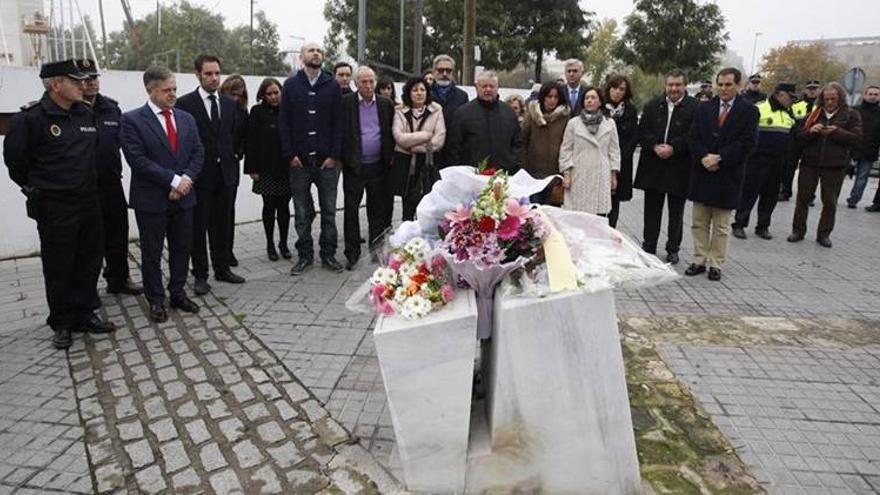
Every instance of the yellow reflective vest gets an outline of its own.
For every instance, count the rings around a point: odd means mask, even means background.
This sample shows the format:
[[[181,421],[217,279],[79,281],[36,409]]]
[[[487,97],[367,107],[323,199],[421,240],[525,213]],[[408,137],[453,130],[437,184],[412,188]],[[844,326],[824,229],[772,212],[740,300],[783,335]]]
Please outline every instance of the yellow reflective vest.
[[[810,110],[807,102],[802,100],[797,102],[792,105],[791,109],[792,113],[797,120],[802,120],[806,118]]]
[[[783,132],[788,134],[797,121],[792,115],[794,112],[794,106],[791,113],[783,109],[773,110],[769,99],[756,104],[759,111],[759,132]],[[806,104],[804,104],[804,111],[806,108]]]

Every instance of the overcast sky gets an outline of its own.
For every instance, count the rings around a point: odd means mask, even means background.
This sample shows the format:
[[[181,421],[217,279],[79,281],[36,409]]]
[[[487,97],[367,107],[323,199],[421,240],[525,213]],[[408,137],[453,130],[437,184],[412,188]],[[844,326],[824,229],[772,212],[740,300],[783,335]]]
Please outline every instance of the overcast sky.
[[[742,56],[747,70],[751,61],[755,32],[763,33],[757,38],[757,58],[759,62],[763,52],[790,40],[860,36],[879,36],[877,0],[848,0],[840,3],[815,0],[716,0],[727,20],[727,29],[730,34],[729,47]],[[328,26],[322,15],[324,0],[256,0],[255,9],[264,9],[270,19],[277,23],[282,37],[282,49],[289,49],[302,43],[293,36],[322,41]],[[189,0],[224,15],[228,26],[249,23],[249,0]],[[620,21],[632,10],[633,2],[617,0],[581,1],[584,7],[595,12],[598,19],[614,18]],[[104,0],[105,14],[108,30],[121,29],[123,16],[120,1]],[[142,17],[156,8],[156,0],[130,0],[135,17]],[[81,7],[90,11],[94,19],[98,19],[98,0],[79,0]],[[163,4],[170,4],[169,0],[159,0]]]

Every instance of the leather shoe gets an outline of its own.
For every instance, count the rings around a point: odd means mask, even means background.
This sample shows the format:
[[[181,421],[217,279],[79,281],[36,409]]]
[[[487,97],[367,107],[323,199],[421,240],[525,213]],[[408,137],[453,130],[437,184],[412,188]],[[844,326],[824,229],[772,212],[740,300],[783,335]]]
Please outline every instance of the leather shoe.
[[[336,273],[340,273],[343,272],[343,266],[333,257],[329,257],[322,260],[322,265],[324,268]]]
[[[802,241],[804,238],[804,234],[794,233],[793,233],[788,236],[787,241],[793,243]]]
[[[349,259],[346,260],[345,268],[346,270],[351,271],[355,269],[357,265],[359,260],[355,259],[353,260],[349,258]]]
[[[279,257],[278,253],[273,245],[269,245],[268,247],[267,245],[267,256],[269,260],[274,262],[279,260]]]
[[[851,203],[847,203],[847,208],[852,209],[854,209],[858,206],[855,204]]]
[[[304,273],[313,263],[311,260],[303,259],[305,258],[300,258],[296,264],[291,268],[290,273],[291,276],[298,276]]]
[[[880,204],[875,203],[865,207],[865,211],[872,212],[880,212]]]
[[[54,348],[60,350],[64,350],[69,349],[72,344],[72,332],[68,327],[63,329],[53,329],[54,334],[52,338],[52,343]]]
[[[239,262],[235,256],[234,254],[230,253],[229,258],[229,266],[232,267],[237,267],[239,266]]]
[[[198,313],[200,308],[195,302],[190,299],[185,295],[181,295],[176,297],[171,298],[170,303],[170,307],[189,313]]]
[[[832,242],[828,236],[827,235],[825,236],[821,236],[817,238],[817,242],[822,246],[826,248],[831,248],[832,246]]]
[[[756,229],[755,234],[757,236],[760,238],[767,240],[771,240],[773,238],[772,234],[770,234],[768,229]]]
[[[243,284],[246,280],[242,277],[230,271],[225,271],[227,272],[216,273],[214,278],[218,281],[221,281],[233,284]]]
[[[196,278],[194,285],[194,293],[197,295],[203,295],[208,294],[211,288],[206,279],[202,278]]]
[[[785,202],[789,201],[791,196],[785,193],[781,192],[780,192],[778,196],[778,201],[781,202]]]
[[[291,252],[286,244],[279,244],[278,249],[281,255],[284,259],[292,259],[292,255]]]
[[[732,233],[734,237],[741,239],[747,239],[747,235],[742,227],[733,227],[732,229]]]
[[[115,324],[108,320],[103,320],[93,313],[89,316],[81,321],[75,328],[76,330],[94,334],[100,334],[109,333],[115,330],[116,328]]]
[[[669,252],[666,257],[666,261],[671,264],[674,265],[679,264],[680,260],[678,253],[673,252]]]
[[[165,308],[162,304],[150,304],[149,314],[149,318],[152,322],[159,323],[163,323],[168,320],[167,312]]]
[[[684,274],[687,276],[695,276],[700,274],[706,272],[706,265],[698,265],[692,262],[685,271]]]
[[[108,281],[106,292],[109,294],[115,294],[138,295],[142,293],[143,291],[142,287],[132,283],[130,279],[120,280]]]
[[[720,268],[710,267],[708,271],[708,279],[712,281],[720,281],[721,279],[721,272]]]

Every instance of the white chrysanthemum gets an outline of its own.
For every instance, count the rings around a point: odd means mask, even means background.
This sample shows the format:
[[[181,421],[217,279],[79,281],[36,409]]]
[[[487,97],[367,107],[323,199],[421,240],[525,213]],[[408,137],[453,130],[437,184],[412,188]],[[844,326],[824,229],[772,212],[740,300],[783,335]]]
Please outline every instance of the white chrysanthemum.
[[[403,263],[399,269],[400,280],[409,281],[410,277],[418,272],[417,263]]]
[[[419,295],[415,295],[407,299],[402,306],[401,313],[405,318],[413,320],[421,318],[427,315],[431,312],[432,306],[429,300]]]
[[[378,267],[374,272],[370,280],[371,284],[377,284],[392,285],[397,283],[398,276],[396,272],[390,268],[382,267]]]
[[[406,292],[405,288],[401,287],[396,289],[393,299],[393,302],[398,305],[402,305],[407,298]]]
[[[417,261],[425,261],[428,257],[430,248],[424,239],[418,237],[412,239],[405,244],[404,250],[413,257]]]

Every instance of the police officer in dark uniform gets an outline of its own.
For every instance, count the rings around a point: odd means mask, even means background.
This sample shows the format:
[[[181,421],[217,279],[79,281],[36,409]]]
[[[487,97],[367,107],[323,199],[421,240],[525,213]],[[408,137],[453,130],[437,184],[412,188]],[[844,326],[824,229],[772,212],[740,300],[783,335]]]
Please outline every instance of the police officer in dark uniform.
[[[749,76],[747,89],[742,92],[740,96],[752,103],[756,105],[762,101],[767,99],[767,95],[759,89],[760,88],[762,77],[759,73]]]
[[[101,304],[96,290],[103,252],[103,228],[97,189],[95,154],[97,131],[92,113],[82,101],[84,76],[73,60],[43,64],[40,77],[46,90],[41,99],[25,106],[12,119],[4,144],[4,157],[11,179],[20,186],[27,197],[27,215],[36,220],[41,243],[41,257],[49,311],[47,322],[54,332],[53,345],[58,349],[67,349],[72,344],[72,331],[107,333],[115,329],[113,323],[100,319],[94,312]]]
[[[99,74],[93,60],[80,58],[76,63],[80,71],[88,77],[84,82],[84,102],[91,107],[93,113],[98,134],[96,153],[96,165],[98,189],[104,228],[104,252],[105,266],[103,275],[107,282],[107,292],[111,294],[123,294],[136,295],[142,293],[142,288],[131,282],[128,263],[128,219],[127,204],[121,180],[120,131],[121,112],[117,102],[110,98],[100,94]]]
[[[795,137],[800,130],[804,122],[812,111],[816,100],[818,96],[818,91],[821,85],[818,80],[812,79],[807,82],[801,100],[792,105],[791,109],[797,122],[792,129],[792,137],[789,142],[789,147],[782,175],[778,200],[781,201],[787,201],[793,196],[793,182],[795,173],[799,163],[802,151],[802,145]]]

